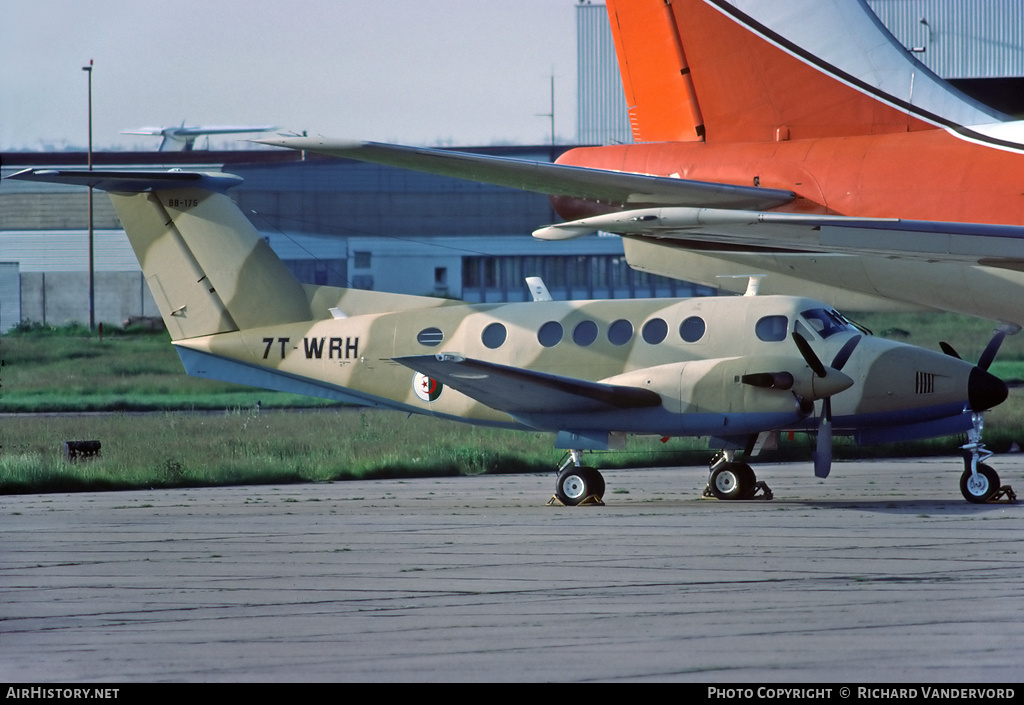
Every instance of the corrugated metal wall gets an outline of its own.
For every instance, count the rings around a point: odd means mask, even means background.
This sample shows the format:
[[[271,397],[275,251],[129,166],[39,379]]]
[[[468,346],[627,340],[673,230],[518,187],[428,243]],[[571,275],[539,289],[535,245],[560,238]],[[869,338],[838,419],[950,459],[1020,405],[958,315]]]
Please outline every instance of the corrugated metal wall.
[[[941,77],[949,79],[968,78],[995,78],[1024,76],[1024,0],[866,0],[869,6],[894,36],[907,48],[923,48],[923,52],[914,53],[918,58]]]
[[[632,136],[622,82],[610,28],[606,6],[597,4],[577,5],[577,39],[578,111],[577,142],[585,145],[631,143]]]

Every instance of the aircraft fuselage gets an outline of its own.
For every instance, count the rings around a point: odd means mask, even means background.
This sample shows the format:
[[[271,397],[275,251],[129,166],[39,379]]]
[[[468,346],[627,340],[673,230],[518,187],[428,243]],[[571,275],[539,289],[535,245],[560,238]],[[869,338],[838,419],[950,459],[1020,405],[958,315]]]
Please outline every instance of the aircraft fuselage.
[[[670,435],[742,435],[780,428],[814,427],[813,401],[832,395],[836,428],[919,423],[961,415],[971,393],[974,365],[948,356],[864,334],[824,304],[799,297],[770,296],[637,300],[454,305],[284,325],[175,341],[190,374],[245,381],[245,369],[253,375],[252,384],[484,424],[555,431],[575,430]],[[466,394],[410,368],[405,361],[423,356],[466,358],[568,380],[582,380],[653,392],[659,401],[626,409],[567,410],[529,399],[516,400],[516,382]],[[790,338],[794,331],[804,336],[827,366],[847,343],[853,346],[840,374],[822,379],[814,374]],[[779,374],[785,383],[775,387],[743,381],[746,375]],[[462,373],[467,383],[484,374]]]
[[[940,129],[889,134],[747,143],[715,143],[709,134],[709,141],[602,146],[569,150],[556,161],[561,164],[736,185],[788,189],[798,195],[794,201],[777,209],[781,211],[940,221],[1024,225],[1024,194],[1019,183],[1024,174],[1024,155],[1018,150],[984,146]],[[552,199],[560,216],[569,221],[594,214],[602,209],[592,202],[557,197]],[[631,208],[662,204],[611,204]]]

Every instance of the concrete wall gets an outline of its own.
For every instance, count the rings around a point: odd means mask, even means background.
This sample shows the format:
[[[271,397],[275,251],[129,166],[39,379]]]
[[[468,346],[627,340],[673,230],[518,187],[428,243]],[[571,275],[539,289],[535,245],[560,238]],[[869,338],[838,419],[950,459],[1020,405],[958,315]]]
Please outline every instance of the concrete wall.
[[[84,272],[22,272],[21,277],[21,319],[56,326],[74,322],[87,324],[89,320],[89,295],[88,274]],[[97,272],[94,286],[95,318],[97,323],[121,326],[130,317],[159,317],[159,312],[140,272]],[[4,331],[15,323],[0,322]]]

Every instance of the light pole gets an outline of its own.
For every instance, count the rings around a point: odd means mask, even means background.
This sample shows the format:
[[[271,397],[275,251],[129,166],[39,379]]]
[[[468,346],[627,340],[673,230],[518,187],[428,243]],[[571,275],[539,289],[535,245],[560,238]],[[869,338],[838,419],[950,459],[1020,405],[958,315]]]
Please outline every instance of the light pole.
[[[89,296],[89,331],[95,330],[94,266],[94,241],[93,218],[93,189],[91,184],[88,188],[88,236],[89,270],[88,280]],[[81,68],[88,74],[88,151],[87,162],[89,171],[93,170],[92,157],[93,140],[92,135],[92,78],[93,60],[90,59],[89,65]]]

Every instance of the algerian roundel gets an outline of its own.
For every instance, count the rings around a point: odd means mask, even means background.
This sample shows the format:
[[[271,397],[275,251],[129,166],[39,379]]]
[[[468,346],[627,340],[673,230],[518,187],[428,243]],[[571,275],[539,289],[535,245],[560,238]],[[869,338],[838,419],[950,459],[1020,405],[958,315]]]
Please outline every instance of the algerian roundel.
[[[413,378],[413,388],[418,398],[426,402],[433,402],[437,400],[443,391],[443,384],[421,373],[416,373]]]

